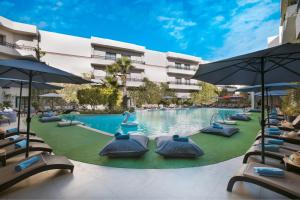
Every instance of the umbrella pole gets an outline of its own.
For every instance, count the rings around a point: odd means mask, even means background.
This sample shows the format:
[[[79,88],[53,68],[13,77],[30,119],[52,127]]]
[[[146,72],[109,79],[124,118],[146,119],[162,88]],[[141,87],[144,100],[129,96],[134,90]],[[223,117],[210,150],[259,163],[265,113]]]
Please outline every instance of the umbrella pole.
[[[264,69],[265,61],[263,56],[261,59],[261,92],[262,96],[261,107],[261,160],[264,165],[265,161],[265,154],[264,156],[265,151],[264,144],[265,124],[265,98],[264,94],[265,90],[264,75]]]
[[[20,124],[21,110],[21,101],[22,95],[23,83],[21,80],[20,85],[20,91],[19,98],[18,113],[18,121],[17,124],[18,122],[17,126],[17,130],[19,134],[20,130]]]
[[[28,99],[27,118],[26,120],[27,124],[27,134],[26,151],[26,159],[29,155],[29,134],[30,130],[31,114],[31,97],[32,81],[32,71],[30,71],[29,76],[29,81],[28,85],[29,83],[28,90]]]
[[[269,102],[268,89],[266,89],[266,98],[267,112],[267,119],[268,127],[270,127],[270,123],[269,112],[270,114]]]

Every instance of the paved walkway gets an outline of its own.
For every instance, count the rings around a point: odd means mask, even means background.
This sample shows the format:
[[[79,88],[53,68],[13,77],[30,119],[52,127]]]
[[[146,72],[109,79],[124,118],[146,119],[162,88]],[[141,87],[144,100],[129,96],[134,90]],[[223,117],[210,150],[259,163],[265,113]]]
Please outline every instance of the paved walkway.
[[[278,199],[282,199],[283,197],[272,192],[252,184],[242,183],[236,184],[234,191],[230,193],[226,191],[227,182],[230,178],[239,168],[242,162],[242,158],[238,157],[224,162],[212,165],[192,168],[172,169],[131,169],[113,168],[94,165],[73,161],[75,169],[73,174],[66,172],[55,170],[36,175],[20,183],[0,194],[0,198],[10,199],[109,199],[184,199]]]

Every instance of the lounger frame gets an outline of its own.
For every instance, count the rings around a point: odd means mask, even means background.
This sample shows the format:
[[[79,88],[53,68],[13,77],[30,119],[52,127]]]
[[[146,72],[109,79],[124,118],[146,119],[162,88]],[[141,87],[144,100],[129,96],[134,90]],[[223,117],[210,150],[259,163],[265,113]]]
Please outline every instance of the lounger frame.
[[[227,186],[227,190],[228,192],[232,192],[233,188],[235,183],[239,181],[251,183],[265,188],[280,194],[292,199],[299,199],[300,197],[290,192],[280,188],[267,183],[262,180],[264,179],[255,178],[247,176],[244,175],[244,172],[247,166],[248,165],[244,164],[237,174],[234,175],[229,181]]]
[[[21,175],[11,180],[0,185],[0,192],[7,189],[21,181],[36,174],[47,171],[57,169],[66,170],[70,170],[71,174],[72,172],[73,174],[74,166],[66,157],[61,156],[57,156],[51,155],[51,160],[49,163],[45,162],[45,165],[40,166]]]

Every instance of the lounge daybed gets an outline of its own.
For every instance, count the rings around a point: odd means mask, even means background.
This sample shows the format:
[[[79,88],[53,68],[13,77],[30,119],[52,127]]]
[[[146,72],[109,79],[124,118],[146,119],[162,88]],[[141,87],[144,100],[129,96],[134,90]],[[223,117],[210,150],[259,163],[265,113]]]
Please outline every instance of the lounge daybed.
[[[17,135],[19,136],[14,136],[10,137],[0,140],[0,148],[11,145],[26,139],[26,135]],[[30,142],[35,142],[44,143],[44,140],[42,138],[35,136],[31,136],[31,134],[29,138]]]
[[[38,154],[39,160],[35,163],[32,164],[26,168],[21,170],[22,171],[17,170],[16,172],[16,167],[25,161],[27,161],[33,157],[30,157],[19,162],[18,163],[10,164],[4,167],[0,168],[0,177],[1,175],[0,184],[0,191],[2,191],[9,188],[19,182],[23,180],[36,174],[50,170],[57,169],[61,169],[70,170],[71,174],[73,172],[74,166],[66,157],[62,156],[53,155],[45,154]]]
[[[252,118],[245,114],[234,114],[236,115],[231,115],[230,118],[231,120],[246,121],[250,121],[251,119]]]
[[[128,135],[116,134],[114,139],[113,139],[109,142],[105,146],[100,152],[99,155],[101,156],[116,157],[137,157],[141,156],[148,151],[147,145],[149,140],[149,138],[145,136],[141,135],[133,135],[135,134]]]
[[[5,154],[3,154],[0,156],[0,160],[3,166],[6,165],[6,160],[15,156],[26,152],[26,147],[25,145],[21,145],[21,147],[17,147],[17,145],[18,143],[1,148],[3,149],[0,150],[5,151]],[[29,151],[36,151],[47,152],[51,153],[52,152],[52,148],[48,145],[44,143],[30,142],[29,145]]]
[[[252,183],[260,186],[283,195],[293,199],[299,199],[300,197],[300,192],[299,188],[300,182],[300,175],[292,172],[285,171],[283,177],[271,177],[261,176],[254,172],[254,167],[268,167],[268,165],[265,165],[257,163],[247,163],[249,164],[244,164],[237,174],[232,177],[228,183],[227,187],[227,191],[232,192],[233,187],[236,182],[239,181]]]
[[[61,118],[58,116],[52,116],[50,117],[42,117],[39,119],[41,123],[42,122],[54,122],[61,121]]]
[[[2,139],[12,136],[21,134],[25,134],[28,132],[25,130],[20,129],[19,133],[17,129],[18,128],[12,128],[5,130],[4,130],[0,128],[0,139]],[[29,134],[33,136],[34,136],[37,134],[31,131],[30,132]]]
[[[155,139],[156,143],[156,147],[157,147],[155,152],[164,157],[175,158],[196,158],[201,156],[205,154],[204,153],[202,149],[195,143],[189,138],[185,137],[182,138],[176,135],[172,136],[162,136],[158,137]]]
[[[238,132],[239,132],[239,128],[228,126],[219,125],[215,123],[214,123],[209,127],[207,127],[200,130],[203,133],[218,135],[222,136],[229,137],[233,135]]]

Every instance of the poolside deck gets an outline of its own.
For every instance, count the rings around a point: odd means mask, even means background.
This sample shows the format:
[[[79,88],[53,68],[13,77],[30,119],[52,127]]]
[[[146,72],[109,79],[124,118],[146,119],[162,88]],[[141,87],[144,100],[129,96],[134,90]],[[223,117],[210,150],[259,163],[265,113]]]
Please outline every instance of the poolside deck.
[[[226,191],[227,183],[229,179],[239,168],[242,164],[242,157],[238,157],[227,161],[216,164],[206,166],[176,169],[132,169],[116,168],[101,166],[74,161],[75,169],[73,174],[55,170],[36,175],[26,180],[21,182],[0,194],[0,199],[91,199],[95,198],[100,199],[285,199],[285,197],[255,185],[246,183],[237,183],[232,193]]]
[[[207,166],[190,168],[176,169],[127,169],[106,167],[94,165],[73,161],[75,168],[74,174],[65,173],[56,171],[48,172],[34,176],[18,184],[14,187],[0,194],[0,198],[8,199],[12,198],[17,199],[91,199],[95,198],[100,199],[284,199],[284,197],[272,192],[252,184],[242,183],[237,183],[233,193],[226,192],[227,183],[229,179],[241,165],[242,161],[241,156],[221,163]]]

